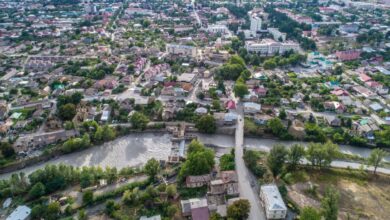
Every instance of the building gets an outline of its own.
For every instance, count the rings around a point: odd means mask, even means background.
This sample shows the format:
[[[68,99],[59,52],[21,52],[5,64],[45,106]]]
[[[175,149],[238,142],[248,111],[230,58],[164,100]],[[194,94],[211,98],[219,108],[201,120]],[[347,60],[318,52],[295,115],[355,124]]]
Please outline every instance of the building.
[[[191,57],[196,57],[197,55],[197,48],[192,46],[183,45],[177,44],[167,44],[166,47],[166,52],[173,55],[181,55]]]
[[[207,31],[210,33],[212,33],[217,34],[215,33],[225,34],[229,33],[229,29],[225,26],[227,25],[209,25],[207,29]]]
[[[191,215],[192,220],[208,220],[209,218],[209,211],[208,206],[207,199],[203,198],[199,199],[200,198],[192,198],[194,199],[185,200],[181,200],[182,215],[185,217],[190,217]]]
[[[251,16],[250,21],[250,28],[251,34],[255,36],[257,32],[261,30],[262,24],[262,19],[259,17],[255,16]]]
[[[244,105],[244,113],[247,114],[251,114],[260,113],[261,109],[261,105],[256,103],[250,102],[245,102]]]
[[[274,40],[279,41],[280,41],[284,42],[286,39],[286,33],[284,33],[280,32],[277,28],[268,28],[268,32],[273,36]]]
[[[263,206],[265,210],[267,219],[285,219],[287,212],[287,208],[280,194],[276,185],[272,184],[268,185],[265,185],[261,186],[260,195],[261,201]]]
[[[211,180],[211,175],[209,174],[204,174],[206,175],[191,176],[187,176],[186,179],[186,187],[191,188],[201,187],[205,185],[208,185]]]
[[[296,52],[299,51],[299,44],[290,41],[282,42],[277,42],[271,39],[264,39],[258,42],[254,41],[248,41],[245,43],[245,47],[249,53],[256,53],[262,55],[268,56],[269,55],[273,55],[279,53],[279,54],[283,54],[284,52],[291,51],[291,50]]]
[[[141,216],[140,219],[141,220],[161,220],[161,216],[160,215],[156,215],[154,216],[149,217],[145,216]]]
[[[25,220],[29,219],[30,213],[31,213],[31,209],[29,207],[22,205],[23,206],[19,206],[5,219],[8,220]]]
[[[360,57],[361,52],[356,50],[347,50],[345,51],[337,51],[336,54],[335,54],[338,59],[342,61],[349,61],[359,59]]]

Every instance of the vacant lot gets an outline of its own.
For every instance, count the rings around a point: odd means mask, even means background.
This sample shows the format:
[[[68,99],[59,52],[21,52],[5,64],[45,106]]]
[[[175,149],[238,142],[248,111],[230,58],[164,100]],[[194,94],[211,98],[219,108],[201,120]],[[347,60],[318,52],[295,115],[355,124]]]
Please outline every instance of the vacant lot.
[[[336,169],[322,170],[306,169],[292,173],[285,179],[290,183],[289,188],[289,196],[301,207],[308,205],[318,207],[320,206],[320,201],[327,187],[332,186],[337,188],[340,194],[340,201],[339,205],[340,209],[339,214],[340,219],[370,219],[378,220],[389,219],[390,213],[390,176],[374,176],[361,171],[356,171]]]

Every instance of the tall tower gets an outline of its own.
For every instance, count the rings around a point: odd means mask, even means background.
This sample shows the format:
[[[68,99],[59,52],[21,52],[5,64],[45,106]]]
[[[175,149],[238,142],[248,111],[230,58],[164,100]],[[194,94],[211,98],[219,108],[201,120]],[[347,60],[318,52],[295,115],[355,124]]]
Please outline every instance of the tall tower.
[[[262,23],[262,19],[261,18],[254,15],[252,17],[251,15],[250,23],[251,21],[250,28],[251,34],[255,36],[257,32],[261,30]]]

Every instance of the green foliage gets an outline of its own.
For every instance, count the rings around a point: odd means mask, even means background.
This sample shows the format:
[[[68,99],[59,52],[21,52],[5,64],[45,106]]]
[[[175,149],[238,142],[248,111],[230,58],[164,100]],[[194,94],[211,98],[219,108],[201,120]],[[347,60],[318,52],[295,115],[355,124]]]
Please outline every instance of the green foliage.
[[[310,141],[320,142],[324,143],[327,139],[327,138],[324,132],[317,124],[313,123],[306,123],[305,126],[305,131],[306,133],[305,140]]]
[[[58,116],[63,120],[72,120],[76,114],[76,107],[75,105],[71,103],[67,103],[67,104],[60,106],[58,110]]]
[[[64,142],[61,148],[63,152],[68,153],[72,152],[76,150],[81,149],[88,148],[90,145],[91,144],[90,139],[88,134],[84,134],[82,138],[71,138]]]
[[[260,178],[262,178],[266,171],[266,168],[258,163],[258,160],[260,160],[260,157],[259,152],[258,152],[251,150],[245,150],[243,158],[245,163],[245,164],[250,171],[255,175]]]
[[[233,89],[235,95],[241,98],[242,98],[249,93],[248,89],[245,83],[240,82],[236,82]]]
[[[196,123],[196,127],[200,132],[205,133],[211,134],[215,133],[216,129],[217,129],[215,120],[213,116],[211,115],[203,115]]]
[[[148,160],[144,168],[145,173],[153,180],[156,176],[158,173],[160,169],[160,165],[158,161],[155,159],[153,158]]]
[[[385,157],[389,155],[389,153],[387,151],[377,148],[373,150],[372,150],[370,155],[367,159],[368,164],[374,166],[374,174],[376,174],[377,167],[382,165],[384,161],[383,161]]]
[[[296,169],[297,165],[299,165],[299,164],[301,160],[305,155],[305,148],[301,145],[297,144],[293,144],[295,145],[292,145],[288,152],[287,161],[288,159],[288,169],[291,171]]]
[[[30,190],[28,194],[28,197],[31,199],[35,199],[40,197],[45,194],[45,186],[40,182],[39,182],[35,184]]]
[[[221,171],[232,170],[236,169],[235,168],[235,159],[233,154],[225,154],[221,156],[220,161],[220,167]]]
[[[227,212],[227,217],[232,219],[239,220],[244,220],[248,218],[251,206],[248,200],[244,199],[242,199],[235,201],[233,204],[228,207]]]
[[[286,161],[288,152],[285,146],[281,145],[274,145],[269,154],[267,158],[267,163],[272,172],[274,176],[277,176],[282,172],[285,161]]]
[[[302,209],[300,213],[300,220],[321,220],[321,216],[320,212],[315,209],[315,208],[308,206]]]
[[[92,190],[88,190],[84,192],[82,197],[82,201],[84,205],[88,205],[92,204],[92,203],[94,199],[93,191]]]
[[[321,201],[321,203],[322,213],[325,219],[326,220],[337,220],[338,218],[339,197],[341,197],[340,196],[338,192],[335,188],[327,188],[327,189],[323,198]]]
[[[0,150],[1,154],[0,155],[6,158],[9,158],[14,156],[15,155],[15,151],[11,144],[8,142],[0,142]]]
[[[130,118],[130,122],[132,123],[133,128],[138,129],[144,130],[146,127],[149,121],[149,120],[144,114],[139,112],[135,112]]]
[[[281,136],[284,132],[285,134],[286,130],[282,122],[279,118],[273,118],[269,120],[268,119],[267,126],[275,136]]]
[[[118,204],[113,200],[108,200],[107,202],[106,200],[106,205],[105,212],[108,216],[112,217],[114,216],[114,212],[120,209],[120,205]]]
[[[171,184],[172,185],[168,185],[166,188],[166,190],[165,190],[168,196],[168,197],[172,198],[177,194],[177,190],[175,185]]]
[[[389,148],[390,146],[390,126],[386,125],[383,130],[382,130],[375,132],[376,144],[379,147],[384,147]]]
[[[324,144],[316,143],[309,143],[308,147],[306,151],[307,158],[311,163],[314,166],[324,167],[330,166],[331,163],[333,159],[334,158],[339,154],[339,150],[338,146],[330,142],[328,142]]]
[[[179,173],[179,180],[184,180],[186,176],[193,175],[201,175],[210,173],[214,166],[214,153],[211,149],[207,149],[204,145],[199,146],[201,147],[192,148],[194,149],[188,151],[187,154],[187,159],[183,164]]]

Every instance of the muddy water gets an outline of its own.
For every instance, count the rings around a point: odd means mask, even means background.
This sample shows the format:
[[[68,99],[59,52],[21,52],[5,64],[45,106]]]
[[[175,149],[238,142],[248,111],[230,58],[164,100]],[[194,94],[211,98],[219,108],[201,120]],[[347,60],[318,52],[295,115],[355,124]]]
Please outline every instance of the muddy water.
[[[148,159],[153,158],[166,160],[170,152],[171,143],[169,134],[140,133],[138,134],[131,134],[99,146],[93,147],[86,150],[69,154],[35,165],[27,167],[16,172],[25,172],[27,175],[35,170],[43,167],[47,164],[57,164],[61,163],[78,167],[86,166],[117,167],[118,169],[129,166],[138,166],[144,164]],[[216,145],[222,147],[217,150],[218,154],[229,152],[228,149],[224,150],[223,148],[234,147],[234,136],[222,135],[211,135],[197,134],[200,141],[204,143]],[[296,143],[307,144],[303,142],[285,141],[281,141],[268,139],[254,138],[245,138],[245,147],[267,151],[274,145],[278,143],[288,146]],[[370,153],[371,149],[343,145],[339,147],[343,153],[356,154],[366,158]],[[1,174],[0,179],[8,178],[13,173]],[[390,156],[386,159],[390,162]]]

